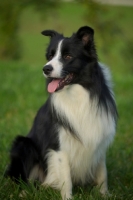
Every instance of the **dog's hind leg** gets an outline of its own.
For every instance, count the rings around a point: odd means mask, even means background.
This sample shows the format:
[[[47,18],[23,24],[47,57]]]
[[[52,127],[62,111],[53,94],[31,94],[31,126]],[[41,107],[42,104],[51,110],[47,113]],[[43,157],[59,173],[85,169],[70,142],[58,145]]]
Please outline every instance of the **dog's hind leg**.
[[[27,182],[28,182],[29,176],[32,169],[38,162],[39,164],[39,154],[38,150],[33,141],[29,138],[21,136],[18,136],[15,140],[12,146],[10,154],[10,159],[11,161],[5,174],[5,175],[9,176],[14,180],[17,182],[18,182],[20,178],[24,181]]]
[[[58,152],[51,150],[48,154],[48,173],[45,180],[43,184],[43,186],[50,186],[61,191],[61,195],[63,200],[70,199],[72,198],[72,185],[70,171],[69,162],[67,156],[64,152],[58,151]]]

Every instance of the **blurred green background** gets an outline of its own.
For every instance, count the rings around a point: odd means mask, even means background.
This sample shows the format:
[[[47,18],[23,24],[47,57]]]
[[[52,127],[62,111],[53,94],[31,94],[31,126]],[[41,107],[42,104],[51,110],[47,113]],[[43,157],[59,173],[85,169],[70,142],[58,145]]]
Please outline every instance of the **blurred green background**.
[[[133,6],[126,5],[128,1],[125,1],[125,5],[101,4],[91,0],[64,1],[32,0],[5,0],[0,2],[0,92],[0,178],[0,199],[9,199],[12,192],[12,199],[18,199],[19,189],[8,181],[3,178],[3,174],[9,161],[9,152],[11,143],[15,136],[19,134],[26,135],[32,124],[35,115],[40,106],[44,103],[47,97],[47,93],[45,89],[45,80],[42,74],[42,68],[45,63],[45,50],[49,42],[49,38],[45,37],[40,34],[42,30],[49,29],[53,29],[64,34],[66,36],[71,36],[72,33],[77,31],[81,26],[88,25],[95,29],[95,40],[99,61],[106,64],[111,70],[113,79],[117,105],[119,114],[119,118],[115,140],[108,152],[107,157],[107,162],[109,178],[109,188],[112,196],[107,199],[119,199],[128,200],[133,199],[133,144],[133,55]],[[48,191],[33,189],[25,199],[59,199],[60,197],[52,190]],[[102,199],[95,189],[85,188],[82,191],[79,187],[74,194],[74,199],[89,199]]]

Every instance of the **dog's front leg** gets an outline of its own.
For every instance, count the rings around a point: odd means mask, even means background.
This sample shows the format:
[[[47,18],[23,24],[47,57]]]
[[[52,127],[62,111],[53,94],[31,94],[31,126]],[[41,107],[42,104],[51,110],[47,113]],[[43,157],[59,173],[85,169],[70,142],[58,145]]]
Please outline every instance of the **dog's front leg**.
[[[58,151],[58,152],[52,150],[48,153],[47,158],[48,156],[48,173],[44,181],[43,186],[50,186],[61,191],[61,195],[63,200],[67,200],[72,198],[72,183],[71,179],[70,170],[69,162],[67,156],[65,152]]]
[[[101,160],[100,161],[97,167],[96,174],[96,181],[95,179],[96,183],[100,189],[100,193],[103,195],[104,195],[108,194],[108,190],[107,177],[107,172],[105,158],[104,158]]]

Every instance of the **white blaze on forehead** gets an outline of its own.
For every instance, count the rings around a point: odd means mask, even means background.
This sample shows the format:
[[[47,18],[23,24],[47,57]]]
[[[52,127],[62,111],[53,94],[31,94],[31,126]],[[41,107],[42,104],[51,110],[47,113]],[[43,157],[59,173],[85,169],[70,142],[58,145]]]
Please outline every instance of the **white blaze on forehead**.
[[[61,48],[63,40],[61,40],[58,45],[55,57],[53,58],[57,58],[57,59],[61,57]]]
[[[61,40],[58,44],[58,46],[55,54],[52,60],[51,60],[47,63],[45,64],[47,65],[51,65],[53,67],[53,71],[51,72],[50,77],[59,78],[60,78],[63,65],[60,61],[61,55],[61,48],[63,40]]]

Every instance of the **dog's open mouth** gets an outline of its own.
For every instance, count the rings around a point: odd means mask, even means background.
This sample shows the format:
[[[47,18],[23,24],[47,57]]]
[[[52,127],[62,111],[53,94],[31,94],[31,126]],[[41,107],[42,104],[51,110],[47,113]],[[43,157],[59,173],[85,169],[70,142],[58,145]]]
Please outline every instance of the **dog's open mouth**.
[[[74,76],[73,73],[69,73],[71,74],[68,74],[65,78],[59,79],[54,78],[48,85],[48,92],[51,93],[52,93],[63,88],[64,86],[70,84]]]

